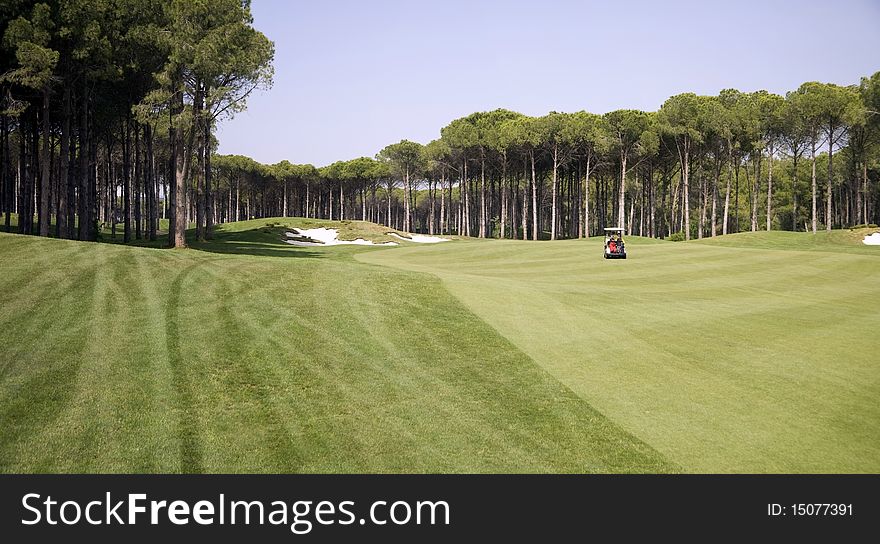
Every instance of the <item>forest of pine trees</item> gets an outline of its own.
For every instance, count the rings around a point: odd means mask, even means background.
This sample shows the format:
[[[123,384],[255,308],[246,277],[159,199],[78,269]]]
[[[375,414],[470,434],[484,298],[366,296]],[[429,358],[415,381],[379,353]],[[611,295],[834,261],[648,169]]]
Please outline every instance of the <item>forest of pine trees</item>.
[[[686,93],[669,98],[656,113],[624,109],[600,115],[584,112],[551,114],[536,118],[501,109],[456,119],[440,130],[441,137],[425,145],[405,140],[388,146],[372,158],[363,157],[318,168],[284,162],[265,166],[243,156],[214,157],[215,178],[224,203],[218,204],[216,221],[291,215],[332,219],[361,219],[416,232],[530,239],[586,237],[608,226],[624,226],[630,234],[654,237],[698,238],[748,230],[779,229],[811,232],[878,222],[880,191],[880,76],[879,72],[850,87],[810,82],[783,97],[764,91],[745,93],[727,88],[714,97]]]
[[[271,85],[273,44],[253,27],[249,1],[219,0],[207,3],[187,0],[74,0],[34,2],[12,0],[0,6],[0,28],[4,28],[0,56],[0,196],[5,229],[12,230],[11,214],[17,214],[17,232],[96,241],[103,229],[120,230],[124,240],[158,237],[159,218],[170,218],[169,245],[184,246],[188,215],[197,222],[197,237],[210,235],[214,201],[211,158],[216,142],[213,134],[218,120],[242,109],[252,90]]]
[[[532,117],[503,109],[477,113],[452,121],[426,146],[406,139],[382,149],[374,158],[363,157],[318,168],[284,161],[266,166],[244,156],[216,155],[216,122],[242,109],[252,90],[271,86],[273,44],[252,26],[249,1],[227,0],[210,3],[162,0],[94,1],[72,0],[50,2],[6,2],[0,11],[3,33],[0,51],[0,197],[3,229],[29,234],[96,241],[106,231],[125,240],[158,238],[162,218],[168,220],[169,246],[186,246],[186,230],[194,222],[196,239],[210,238],[213,224],[250,218],[284,216],[368,220],[406,231],[484,237],[547,239],[587,237],[608,226],[621,226],[634,235],[688,239],[759,229],[813,231],[879,222],[880,189],[880,72],[852,86],[808,82],[783,96],[762,91],[747,93],[727,88],[714,97],[686,93],[671,97],[655,112],[622,109],[599,115],[584,111]]]

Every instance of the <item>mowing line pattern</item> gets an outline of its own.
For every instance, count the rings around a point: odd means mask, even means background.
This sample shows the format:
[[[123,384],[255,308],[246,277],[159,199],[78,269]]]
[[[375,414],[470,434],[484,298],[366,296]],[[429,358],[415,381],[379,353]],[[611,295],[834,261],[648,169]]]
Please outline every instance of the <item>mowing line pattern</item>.
[[[801,239],[794,248],[784,243],[793,233],[766,233],[738,238],[739,248],[732,241],[677,243],[631,238],[632,259],[612,263],[601,259],[601,239],[538,243],[507,241],[458,241],[454,244],[360,254],[358,260],[436,275],[467,307],[601,413],[652,446],[686,470],[698,472],[876,472],[880,467],[880,365],[876,356],[880,349],[880,313],[875,302],[880,299],[880,257],[860,250],[840,253],[825,239]],[[845,235],[830,238],[835,245]]]
[[[615,425],[460,303],[433,276],[362,263],[352,257],[371,248],[296,249],[280,242],[277,233],[257,221],[221,229],[217,240],[182,252],[0,234],[0,472],[663,472],[679,470],[654,449]]]

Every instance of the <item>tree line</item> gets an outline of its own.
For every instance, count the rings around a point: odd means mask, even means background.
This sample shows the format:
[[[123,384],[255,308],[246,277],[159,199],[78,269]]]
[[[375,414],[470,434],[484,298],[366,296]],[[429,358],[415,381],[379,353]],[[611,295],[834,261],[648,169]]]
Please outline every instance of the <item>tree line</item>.
[[[819,230],[878,222],[880,195],[880,72],[849,86],[809,82],[783,96],[763,91],[747,93],[727,88],[714,97],[685,93],[671,97],[655,112],[624,109],[600,115],[583,111],[534,117],[503,109],[469,114],[442,127],[439,138],[424,145],[406,140],[385,147],[374,157],[363,157],[319,167],[282,162],[265,166],[247,157],[217,155],[214,131],[220,120],[242,110],[251,91],[272,85],[273,44],[253,27],[249,1],[224,0],[208,3],[192,0],[60,0],[45,2],[11,1],[0,7],[3,29],[0,65],[0,202],[7,231],[16,212],[20,233],[95,241],[105,227],[125,240],[158,238],[160,219],[168,219],[169,246],[185,246],[187,226],[194,222],[196,238],[209,238],[215,223],[251,218],[295,215],[316,218],[369,220],[405,231],[525,239],[586,237],[612,226],[623,226],[629,234],[687,239],[757,229]]]
[[[211,235],[214,201],[211,159],[217,142],[213,135],[218,121],[242,110],[251,91],[271,85],[274,45],[254,28],[248,0],[58,0],[41,2],[9,0],[0,7],[0,26],[3,30],[0,51],[0,205],[6,230],[11,230],[11,214],[18,213],[18,233],[96,241],[102,225],[109,225],[115,234],[118,223],[125,241],[143,238],[156,240],[160,216],[169,219],[169,245],[184,246],[187,221],[194,218],[199,239]]]
[[[407,231],[525,239],[587,237],[614,225],[641,236],[695,238],[763,228],[810,231],[878,222],[880,187],[880,71],[852,86],[808,82],[783,96],[763,91],[747,93],[727,88],[714,97],[685,93],[667,99],[658,111],[619,110],[600,115],[583,111],[532,117],[503,109],[476,113],[454,120],[440,130],[440,138],[425,145],[405,140],[385,147],[373,158],[363,157],[318,168],[286,162],[265,166],[243,156],[216,157],[217,177],[228,196],[227,214],[218,221],[282,215],[369,220]]]

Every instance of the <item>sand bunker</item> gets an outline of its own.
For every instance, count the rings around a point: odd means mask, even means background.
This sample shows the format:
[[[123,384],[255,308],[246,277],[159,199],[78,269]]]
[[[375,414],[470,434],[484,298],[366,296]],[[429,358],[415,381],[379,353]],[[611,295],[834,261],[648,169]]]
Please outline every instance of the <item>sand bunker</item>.
[[[876,232],[870,235],[864,237],[863,243],[867,245],[880,245],[880,232]]]
[[[297,246],[304,247],[317,247],[339,245],[371,245],[394,246],[399,245],[395,242],[391,241],[379,244],[360,238],[353,240],[338,240],[338,229],[331,229],[323,228],[305,229],[292,229],[285,234],[290,238],[307,238],[314,241],[297,240],[293,239],[285,240],[286,243]]]
[[[433,236],[429,236],[416,234],[409,234],[410,238],[404,237],[396,233],[388,233],[389,235],[404,241],[419,243],[437,243],[441,242],[450,241],[450,239]]]
[[[400,244],[392,241],[381,243],[377,243],[360,238],[353,240],[338,240],[338,229],[320,227],[311,229],[299,229],[291,228],[286,234],[289,239],[284,242],[293,245],[303,247],[317,247],[339,245],[366,245],[395,246]],[[436,243],[448,241],[451,239],[415,234],[405,237],[392,232],[386,234],[404,241],[418,243]],[[295,238],[306,238],[309,240],[301,240]]]

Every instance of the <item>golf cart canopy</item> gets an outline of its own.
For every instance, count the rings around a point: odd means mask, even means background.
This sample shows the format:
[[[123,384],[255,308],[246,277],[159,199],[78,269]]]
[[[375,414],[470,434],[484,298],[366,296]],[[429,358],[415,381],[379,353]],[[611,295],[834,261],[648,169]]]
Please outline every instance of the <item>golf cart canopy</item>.
[[[604,231],[617,232],[622,232],[626,229],[619,227],[614,227],[612,228],[604,228]]]

